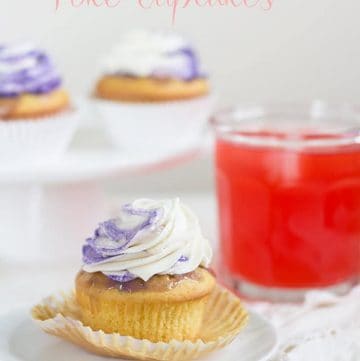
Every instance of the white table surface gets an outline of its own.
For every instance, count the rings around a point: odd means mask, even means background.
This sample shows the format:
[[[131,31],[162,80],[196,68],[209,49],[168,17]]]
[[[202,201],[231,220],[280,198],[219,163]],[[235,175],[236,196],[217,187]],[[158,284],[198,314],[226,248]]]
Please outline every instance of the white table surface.
[[[248,306],[255,309],[267,317],[278,327],[281,343],[279,353],[274,360],[289,361],[360,361],[360,288],[354,290],[351,294],[342,298],[336,297],[330,294],[318,293],[309,294],[306,303],[302,305],[272,305],[264,303],[249,304]],[[61,289],[67,290],[72,287],[74,277],[80,265],[80,248],[82,240],[79,240],[79,261],[60,262],[56,265],[52,264],[45,265],[38,262],[30,262],[26,264],[13,263],[0,258],[0,315],[6,314],[14,310],[26,307],[30,308],[44,297]],[[214,197],[208,194],[182,194],[183,201],[190,205],[199,216],[205,235],[213,242],[216,250],[216,203]],[[126,195],[125,199],[131,199],[131,195]],[[156,197],[164,197],[170,195],[160,195]]]

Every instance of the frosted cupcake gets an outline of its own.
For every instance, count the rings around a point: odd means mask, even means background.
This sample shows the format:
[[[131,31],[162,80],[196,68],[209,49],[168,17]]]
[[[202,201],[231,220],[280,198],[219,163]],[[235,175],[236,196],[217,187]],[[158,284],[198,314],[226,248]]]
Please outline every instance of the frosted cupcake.
[[[177,199],[160,201],[141,199],[123,207],[118,218],[101,223],[95,232],[94,236],[88,239],[83,249],[83,267],[76,279],[76,298],[81,310],[83,323],[95,330],[102,330],[107,333],[117,333],[151,341],[194,340],[198,337],[207,301],[215,286],[215,280],[208,268],[211,261],[212,253],[209,243],[202,235],[197,218],[190,210]]]
[[[110,138],[116,146],[132,149],[134,145],[151,146],[154,142],[158,142],[158,146],[167,147],[177,145],[184,145],[196,141],[211,111],[211,100],[208,79],[200,64],[197,54],[192,45],[182,37],[174,33],[135,31],[126,35],[104,60],[102,66],[102,74],[96,85],[94,94],[101,113],[106,120]]]
[[[7,45],[0,44],[0,155],[6,159],[11,158],[12,162],[21,161],[36,163],[55,158],[64,152],[76,127],[78,114],[71,106],[68,94],[62,87],[62,80],[50,57],[42,50],[31,44]]]

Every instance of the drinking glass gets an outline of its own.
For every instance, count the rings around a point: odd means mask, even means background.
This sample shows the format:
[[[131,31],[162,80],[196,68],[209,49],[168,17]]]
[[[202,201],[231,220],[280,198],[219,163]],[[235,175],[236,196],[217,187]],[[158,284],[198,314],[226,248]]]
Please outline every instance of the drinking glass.
[[[360,139],[359,112],[355,107],[340,105],[334,106],[319,102],[306,105],[282,105],[241,107],[218,112],[211,120],[216,136],[215,162],[220,234],[221,263],[227,279],[236,290],[248,297],[276,301],[296,301],[302,299],[306,291],[316,289],[326,289],[341,293],[348,291],[359,280],[360,268]]]

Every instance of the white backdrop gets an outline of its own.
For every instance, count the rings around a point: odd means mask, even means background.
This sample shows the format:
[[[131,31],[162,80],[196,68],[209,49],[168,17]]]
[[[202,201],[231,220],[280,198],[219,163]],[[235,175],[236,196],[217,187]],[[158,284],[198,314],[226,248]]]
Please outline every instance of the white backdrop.
[[[356,0],[273,0],[273,8],[269,11],[262,11],[258,6],[251,9],[226,7],[200,8],[192,6],[184,10],[179,9],[174,29],[183,33],[192,39],[197,46],[212,77],[213,87],[220,96],[223,104],[253,101],[264,101],[305,100],[320,98],[332,101],[345,101],[358,102],[360,94],[360,22],[360,2]],[[88,7],[74,8],[69,5],[70,0],[63,0],[59,11],[55,11],[55,0],[0,0],[0,43],[15,40],[30,39],[49,49],[66,77],[67,86],[76,94],[87,94],[96,76],[98,59],[110,48],[123,31],[133,28],[146,27],[162,29],[171,27],[171,10],[167,8],[141,9],[137,4],[137,0],[120,0],[120,6],[111,9]],[[148,177],[147,183],[158,187],[162,182],[167,185],[209,187],[211,176],[209,162],[198,162],[190,166]],[[127,185],[135,190],[137,185],[133,181]],[[143,179],[137,184],[141,188]]]

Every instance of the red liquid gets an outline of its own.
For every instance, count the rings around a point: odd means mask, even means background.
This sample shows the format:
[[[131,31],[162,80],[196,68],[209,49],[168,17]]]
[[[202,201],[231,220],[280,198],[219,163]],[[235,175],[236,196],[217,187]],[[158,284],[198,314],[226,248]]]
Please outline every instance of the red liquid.
[[[360,145],[355,145],[299,151],[289,149],[251,146],[218,140],[216,157],[218,194],[220,217],[220,230],[223,262],[234,277],[241,278],[259,285],[277,287],[296,287],[301,288],[329,286],[353,279],[360,274]]]

